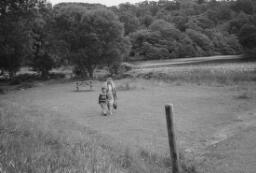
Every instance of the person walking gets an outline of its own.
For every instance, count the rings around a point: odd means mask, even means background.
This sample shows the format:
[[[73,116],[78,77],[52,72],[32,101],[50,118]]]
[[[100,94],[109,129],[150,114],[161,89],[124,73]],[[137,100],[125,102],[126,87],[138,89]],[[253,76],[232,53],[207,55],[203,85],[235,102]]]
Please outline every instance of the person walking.
[[[107,109],[108,101],[108,97],[106,87],[103,86],[101,89],[101,93],[99,95],[98,102],[102,110],[102,114],[105,116],[107,116],[107,112],[108,108]]]
[[[107,91],[108,100],[107,105],[109,114],[112,115],[113,111],[113,109],[117,109],[117,94],[115,85],[112,79],[113,78],[107,78],[107,79],[104,85],[106,87]]]

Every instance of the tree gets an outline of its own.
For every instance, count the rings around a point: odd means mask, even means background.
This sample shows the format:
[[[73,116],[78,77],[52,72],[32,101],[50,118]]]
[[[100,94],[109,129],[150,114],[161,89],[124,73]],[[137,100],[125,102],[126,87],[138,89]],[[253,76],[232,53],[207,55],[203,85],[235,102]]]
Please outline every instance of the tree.
[[[188,20],[189,19],[185,16],[173,16],[171,20],[176,26],[180,31],[184,32],[186,29],[186,24]]]
[[[143,17],[140,19],[141,24],[145,25],[146,29],[147,28],[151,25],[153,21],[153,17],[149,15],[147,15]]]
[[[243,26],[244,25],[250,22],[249,20],[250,16],[245,14],[245,13],[242,12],[240,13],[236,16],[237,17],[229,21],[228,32],[232,34],[238,34]]]
[[[230,20],[232,17],[232,11],[230,7],[230,3],[225,1],[214,1],[216,2],[211,2],[208,4],[209,8],[206,13],[208,18],[214,22],[215,24],[222,23],[222,22]]]
[[[93,10],[88,10],[86,11],[81,9],[79,10],[71,7],[68,12],[64,11],[56,16],[57,23],[60,23],[60,19],[64,23],[69,24],[65,27],[59,26],[62,33],[62,39],[69,43],[71,55],[71,61],[80,72],[84,75],[89,74],[89,78],[93,78],[93,74],[95,69],[98,65],[110,65],[116,62],[121,60],[126,54],[126,52],[129,52],[129,42],[124,36],[124,28],[118,19],[118,17],[111,11],[104,8],[101,8]]]
[[[256,50],[256,26],[251,24],[247,24],[242,27],[240,32],[239,35],[239,40],[241,44],[243,47],[245,55],[248,58],[254,58],[255,60]]]
[[[4,0],[6,1],[1,1],[0,6],[0,63],[0,67],[1,71],[7,71],[9,74],[9,78],[13,78],[17,71],[18,71],[24,60],[23,60],[29,50],[28,45],[29,41],[28,32],[29,29],[27,25],[28,22],[31,18],[33,13],[40,5],[46,2],[43,0]]]
[[[235,35],[222,32],[216,29],[207,29],[205,32],[205,33],[209,38],[212,42],[214,47],[214,54],[240,54],[241,52],[241,47],[238,40],[237,36],[235,36]]]
[[[157,19],[159,20],[156,20],[151,24],[149,28],[150,28],[151,32],[152,31],[160,32],[163,38],[163,39],[167,39],[171,40],[173,39],[178,40],[180,39],[182,34],[181,33],[176,27],[173,23],[170,23],[164,20],[161,19]]]
[[[2,72],[6,71],[9,75],[10,80],[11,79],[13,78],[20,67],[22,62],[24,50],[24,45],[22,44],[26,41],[25,40],[23,29],[23,25],[21,23],[11,20],[8,16],[8,22],[1,23],[0,36],[0,68]]]
[[[185,25],[186,28],[189,29],[190,29],[202,32],[203,30],[204,29],[200,27],[197,20],[191,17],[188,19],[188,21]]]
[[[182,32],[177,29],[174,24],[173,24],[161,19],[157,19],[159,20],[156,20],[150,25],[148,30],[140,30],[130,35],[131,40],[133,45],[132,50],[136,59],[161,59],[174,58],[178,58],[185,54],[181,54],[182,47],[183,41],[182,41],[184,36],[183,36]]]
[[[169,30],[169,29],[173,29],[175,26],[172,24],[162,19],[158,19],[156,20],[150,25],[150,29],[153,31],[164,31],[162,32]]]
[[[129,35],[128,34],[133,32],[137,30],[139,26],[139,21],[137,17],[133,15],[129,14],[124,14],[119,17],[121,18],[119,18],[122,23],[124,23],[125,35]]]
[[[30,56],[29,63],[28,63],[33,69],[35,71],[39,72],[43,78],[47,78],[49,74],[49,71],[58,63],[55,63],[59,60],[56,58],[58,53],[58,48],[59,43],[56,41],[55,35],[54,35],[52,26],[54,21],[53,20],[52,9],[51,5],[49,5],[45,4],[44,6],[40,6],[39,10],[35,12],[33,20],[31,23],[31,31],[30,33],[32,54]]]
[[[253,14],[254,10],[254,8],[253,3],[256,3],[252,1],[255,1],[253,0],[237,0],[233,2],[232,1],[231,9],[232,9],[237,12],[241,12],[241,11],[247,14]]]
[[[184,34],[182,39],[181,40],[179,48],[179,57],[182,58],[188,57],[201,56],[197,54],[199,52],[197,52],[192,40],[190,38],[188,35]]]
[[[207,35],[204,34],[197,31],[191,29],[187,29],[186,32],[187,34],[191,39],[192,40],[201,48],[204,50],[204,55],[207,56],[212,54],[213,46],[212,42],[211,41],[207,36]]]

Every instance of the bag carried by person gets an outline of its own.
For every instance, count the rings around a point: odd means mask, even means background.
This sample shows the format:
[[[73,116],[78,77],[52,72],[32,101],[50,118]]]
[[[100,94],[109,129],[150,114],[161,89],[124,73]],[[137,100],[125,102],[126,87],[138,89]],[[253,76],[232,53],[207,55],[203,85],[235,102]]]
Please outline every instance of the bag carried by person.
[[[113,104],[113,108],[116,109],[117,109],[117,104],[116,100]]]

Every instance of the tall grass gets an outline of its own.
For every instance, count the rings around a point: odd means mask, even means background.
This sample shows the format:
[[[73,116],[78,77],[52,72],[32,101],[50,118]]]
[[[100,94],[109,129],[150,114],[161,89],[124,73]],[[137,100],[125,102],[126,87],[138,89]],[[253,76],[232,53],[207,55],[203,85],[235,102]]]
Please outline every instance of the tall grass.
[[[142,150],[136,152],[126,147],[111,143],[103,137],[98,135],[96,132],[86,128],[71,121],[62,119],[58,116],[47,112],[42,113],[35,108],[23,108],[16,105],[8,104],[0,104],[0,173],[16,172],[39,173],[81,173],[120,173],[125,172],[129,173],[158,172],[169,172],[171,168],[170,160],[166,157],[153,154],[148,151]],[[187,166],[183,159],[182,164],[183,172],[195,172],[194,166]]]
[[[230,85],[248,82],[256,82],[256,63],[249,64],[251,63],[231,63],[229,64],[220,64],[216,65],[212,64],[208,65],[187,65],[177,66],[165,68],[155,68],[149,69],[137,70],[133,72],[138,77],[149,79],[158,79],[163,80],[169,82],[176,82],[181,83],[181,82],[201,84],[213,85],[217,84]]]

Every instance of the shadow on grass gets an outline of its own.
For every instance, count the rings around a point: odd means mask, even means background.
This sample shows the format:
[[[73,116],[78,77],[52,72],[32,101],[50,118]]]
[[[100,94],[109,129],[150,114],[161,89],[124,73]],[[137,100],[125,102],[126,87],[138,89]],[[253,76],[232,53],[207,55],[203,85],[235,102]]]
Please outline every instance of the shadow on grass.
[[[8,83],[10,85],[16,85],[20,84],[24,82],[30,82],[41,81],[45,81],[55,79],[63,79],[65,78],[65,74],[61,73],[50,73],[48,77],[47,78],[43,78],[38,74],[34,73],[30,74],[31,73],[26,73],[24,74],[20,74],[16,75],[13,79],[9,79],[6,77],[4,77],[0,78],[0,82],[3,83]]]
[[[245,92],[241,94],[233,97],[236,99],[240,99],[245,100],[253,98],[251,97],[253,96],[249,93],[247,92]]]

